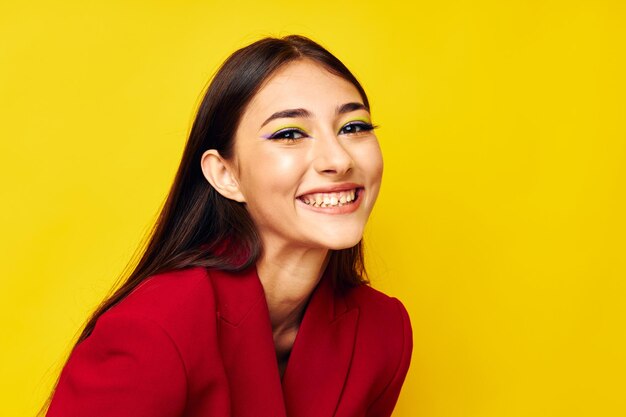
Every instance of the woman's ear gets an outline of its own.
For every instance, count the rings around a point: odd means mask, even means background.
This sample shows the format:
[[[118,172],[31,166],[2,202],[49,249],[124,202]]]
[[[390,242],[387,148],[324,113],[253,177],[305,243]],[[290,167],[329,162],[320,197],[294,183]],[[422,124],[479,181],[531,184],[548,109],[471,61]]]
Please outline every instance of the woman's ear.
[[[201,159],[201,168],[204,175],[207,180],[221,195],[229,199],[245,203],[245,199],[240,189],[235,176],[233,175],[232,168],[221,156],[216,149],[211,149],[204,152]]]

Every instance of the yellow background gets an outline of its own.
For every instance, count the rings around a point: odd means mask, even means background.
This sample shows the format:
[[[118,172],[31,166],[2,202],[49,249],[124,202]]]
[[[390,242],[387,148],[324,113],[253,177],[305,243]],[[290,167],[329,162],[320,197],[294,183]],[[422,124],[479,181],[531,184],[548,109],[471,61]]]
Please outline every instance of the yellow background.
[[[352,69],[369,93],[386,164],[382,193],[367,232],[368,260],[374,286],[402,299],[410,312],[414,330],[413,363],[396,410],[395,417],[626,416],[626,186],[625,6],[623,1],[272,1],[117,1],[16,1],[0,6],[1,271],[0,292],[0,415],[32,416],[47,394],[82,322],[113,284],[155,216],[173,177],[200,92],[219,64],[234,50],[265,35],[305,34],[325,45]]]

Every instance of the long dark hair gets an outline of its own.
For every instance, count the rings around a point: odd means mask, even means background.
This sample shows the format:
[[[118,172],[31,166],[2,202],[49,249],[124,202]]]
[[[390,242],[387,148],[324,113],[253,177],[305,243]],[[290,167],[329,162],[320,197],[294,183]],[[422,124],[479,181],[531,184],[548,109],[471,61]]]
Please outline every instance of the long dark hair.
[[[359,92],[366,108],[370,106],[365,92],[355,77],[335,56],[318,44],[303,36],[292,35],[281,38],[264,38],[234,52],[217,71],[208,87],[198,110],[172,187],[155,224],[148,237],[142,254],[119,288],[103,301],[89,319],[74,346],[90,336],[99,317],[122,300],[147,278],[161,272],[198,266],[233,271],[244,270],[256,263],[262,251],[261,242],[254,224],[245,206],[241,203],[225,198],[212,187],[202,174],[200,163],[202,154],[209,149],[215,149],[227,160],[233,155],[233,137],[246,106],[262,85],[276,70],[290,62],[301,59],[309,59],[321,65],[330,72],[352,83]],[[347,249],[331,251],[327,267],[339,290],[368,283],[364,265],[361,240],[356,246]]]

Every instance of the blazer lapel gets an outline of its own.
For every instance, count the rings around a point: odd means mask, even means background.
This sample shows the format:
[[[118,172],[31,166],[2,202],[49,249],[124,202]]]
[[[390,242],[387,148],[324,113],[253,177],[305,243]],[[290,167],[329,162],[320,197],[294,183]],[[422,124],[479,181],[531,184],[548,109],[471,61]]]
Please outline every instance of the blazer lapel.
[[[350,366],[354,348],[356,328],[358,320],[358,308],[349,309],[343,297],[336,295],[329,274],[325,273],[313,294],[305,313],[293,346],[282,383],[284,401],[287,415],[291,417],[317,417],[334,415]]]
[[[217,298],[218,336],[222,358],[229,384],[232,411],[231,415],[241,417],[286,417],[285,409],[268,308],[262,286],[254,267],[237,274],[213,270],[209,271]]]

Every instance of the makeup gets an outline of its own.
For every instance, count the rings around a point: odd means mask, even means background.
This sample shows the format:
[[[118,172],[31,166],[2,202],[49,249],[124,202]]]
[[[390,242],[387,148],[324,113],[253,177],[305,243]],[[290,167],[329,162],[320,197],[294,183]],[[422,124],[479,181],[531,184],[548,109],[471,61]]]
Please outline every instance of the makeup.
[[[297,138],[284,138],[276,137],[282,133],[292,132],[296,132],[300,134],[304,137],[308,137],[309,136],[304,128],[296,125],[291,125],[287,125],[280,127],[273,132],[268,134],[263,135],[261,136],[265,139],[278,140],[282,139],[287,140],[297,140]]]

